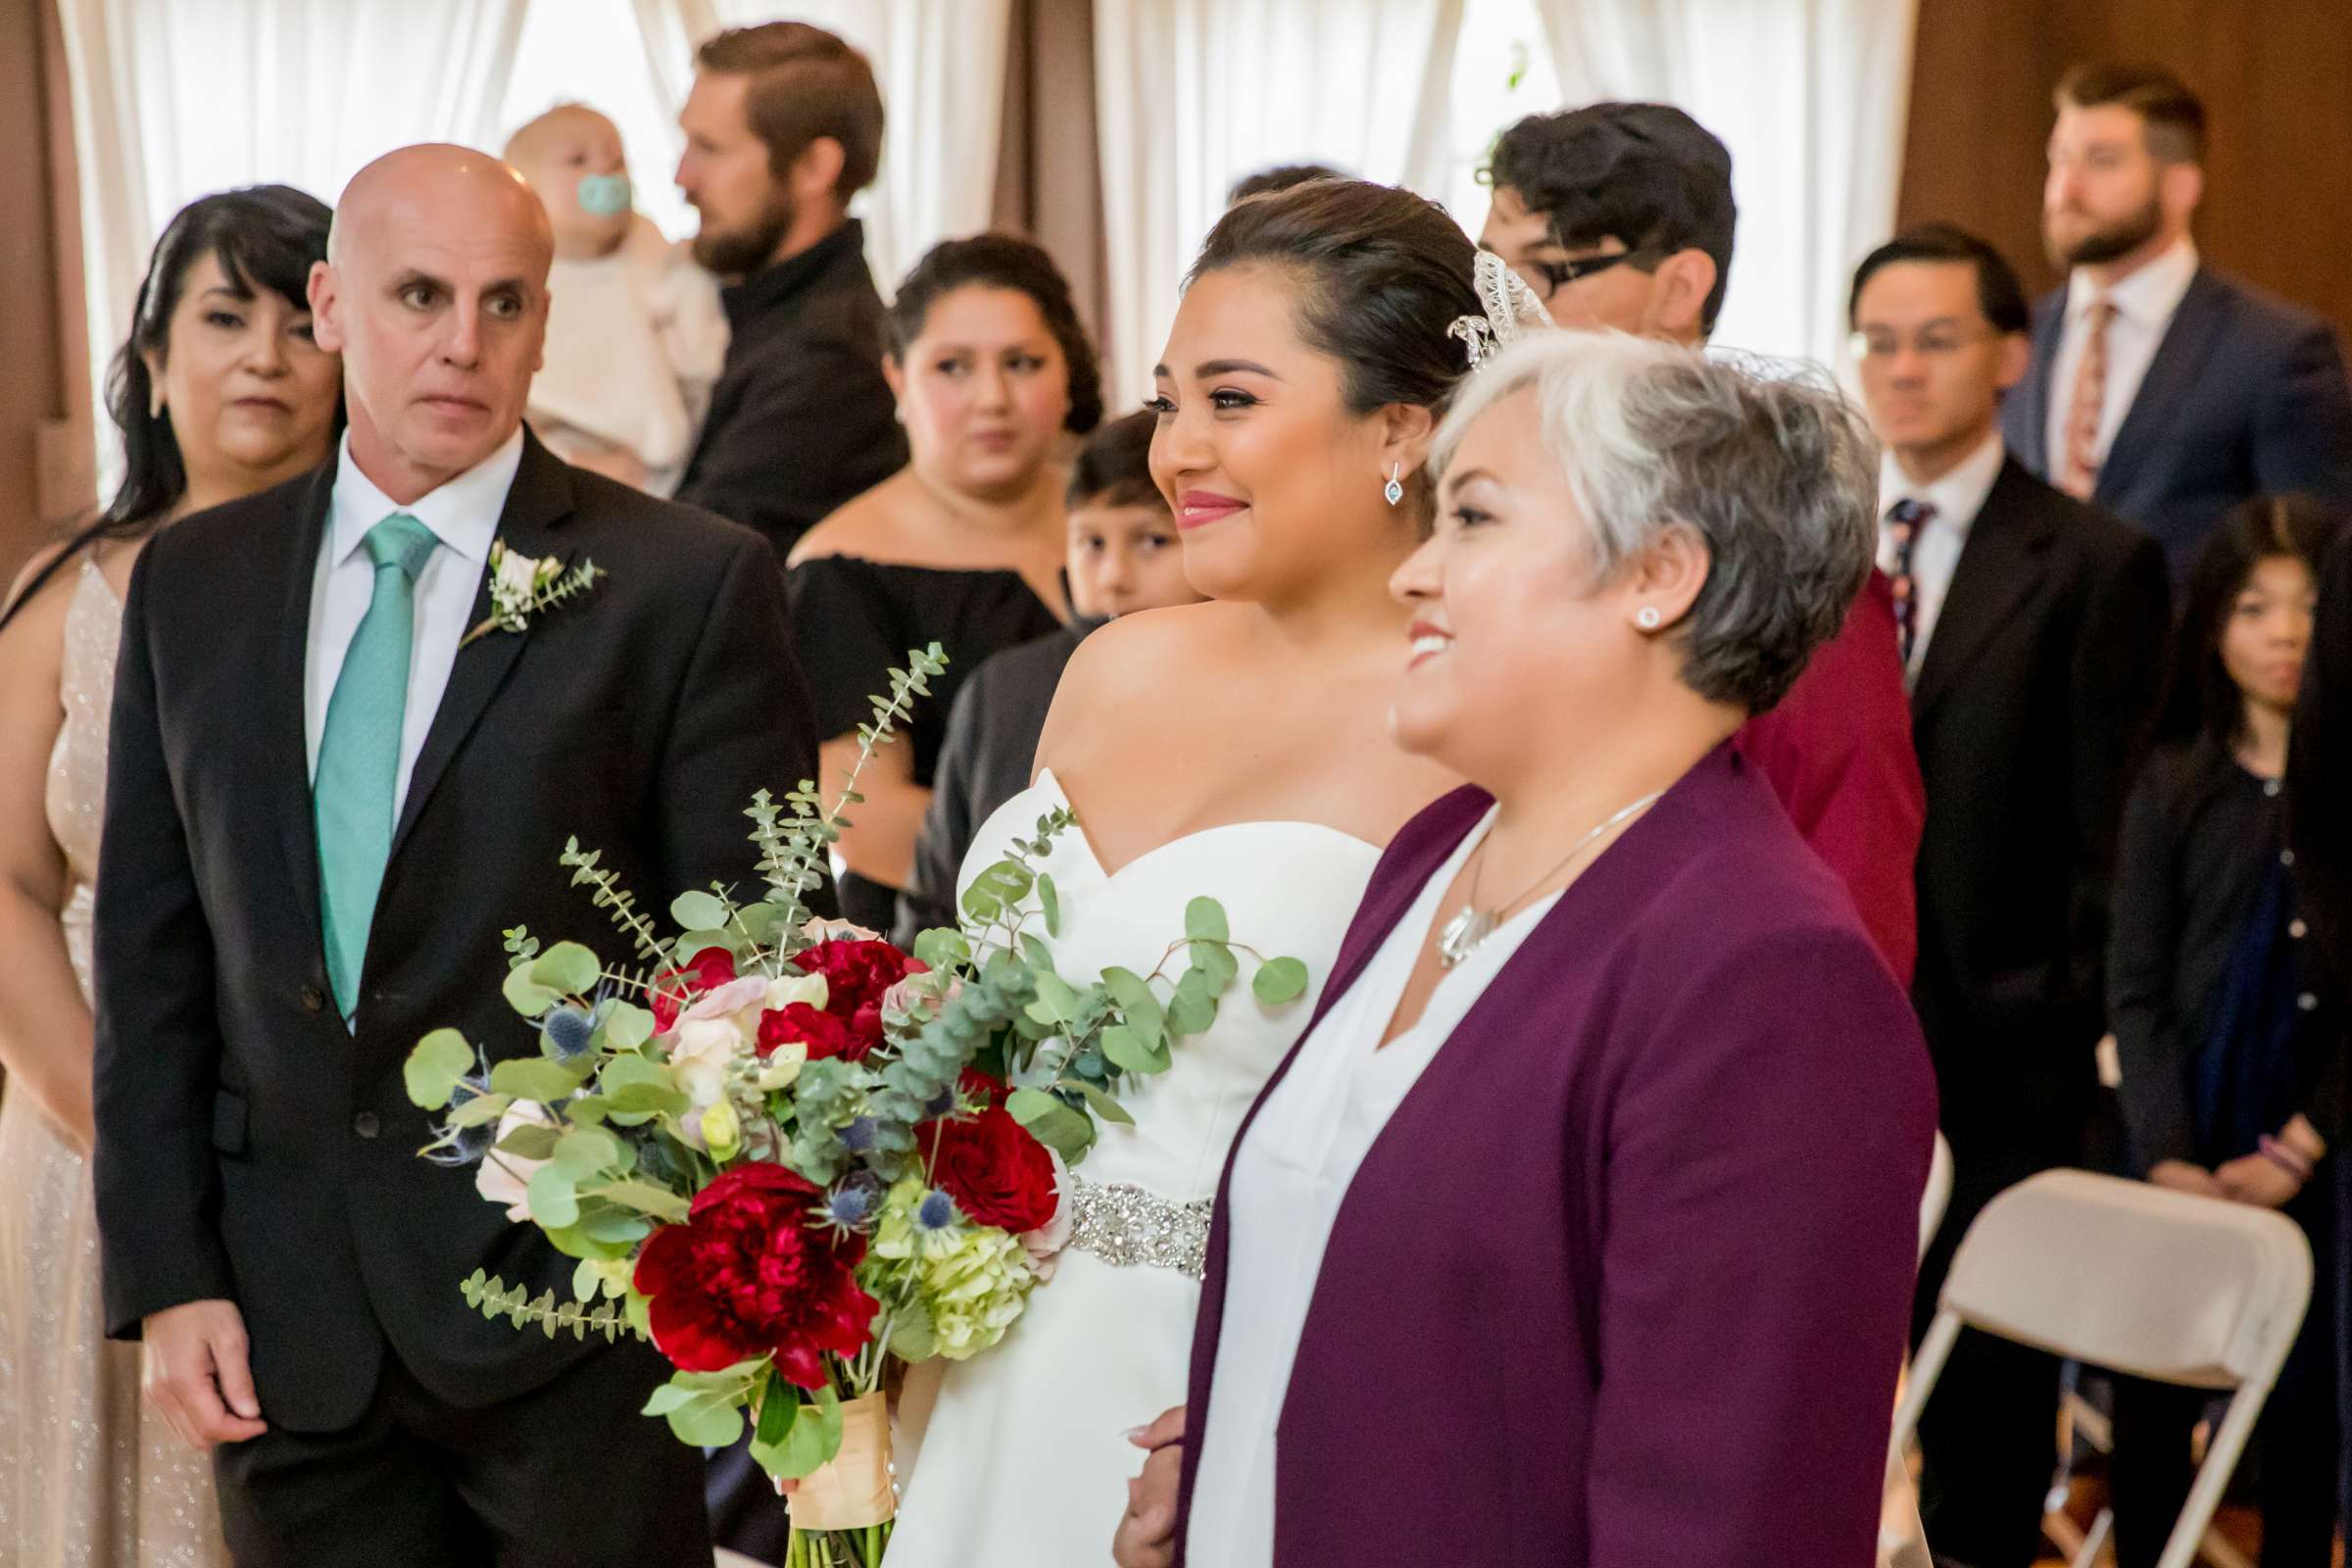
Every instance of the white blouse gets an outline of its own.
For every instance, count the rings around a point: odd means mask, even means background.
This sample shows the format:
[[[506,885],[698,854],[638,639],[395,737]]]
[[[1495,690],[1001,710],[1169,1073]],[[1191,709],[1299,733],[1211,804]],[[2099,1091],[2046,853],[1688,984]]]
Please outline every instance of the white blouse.
[[[1235,1158],[1227,1205],[1226,1290],[1208,1425],[1197,1438],[1201,1446],[1188,1531],[1190,1560],[1229,1568],[1269,1568],[1273,1558],[1276,1429],[1331,1228],[1358,1167],[1391,1116],[1492,980],[1560,896],[1555,893],[1510,918],[1440,980],[1417,1022],[1384,1047],[1380,1045],[1437,918],[1439,902],[1494,823],[1492,808],[1417,898],[1357,979],[1300,1046],[1289,1072],[1259,1110]]]

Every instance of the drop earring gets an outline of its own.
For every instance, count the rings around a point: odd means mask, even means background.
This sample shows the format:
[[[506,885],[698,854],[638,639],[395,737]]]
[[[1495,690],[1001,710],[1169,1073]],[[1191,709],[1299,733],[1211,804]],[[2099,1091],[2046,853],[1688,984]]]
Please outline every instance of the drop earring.
[[[1395,507],[1400,503],[1404,492],[1400,481],[1401,465],[1400,461],[1393,466],[1392,473],[1383,489],[1383,495],[1388,505]]]
[[[1660,626],[1662,619],[1661,612],[1654,606],[1643,606],[1638,611],[1635,618],[1638,626],[1644,631],[1655,631]]]

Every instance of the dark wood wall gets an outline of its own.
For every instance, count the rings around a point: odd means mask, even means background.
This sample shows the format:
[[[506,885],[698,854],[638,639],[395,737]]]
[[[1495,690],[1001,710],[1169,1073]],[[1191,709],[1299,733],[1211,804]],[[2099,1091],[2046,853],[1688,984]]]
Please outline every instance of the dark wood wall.
[[[2153,61],[2178,71],[2206,102],[2210,127],[2207,190],[2195,230],[2201,251],[2213,264],[2327,313],[2352,330],[2352,0],[1921,0],[1899,218],[1902,222],[1947,220],[1975,229],[2001,247],[2037,292],[2057,280],[2040,248],[2038,207],[2052,88],[2068,66],[2086,59]]]

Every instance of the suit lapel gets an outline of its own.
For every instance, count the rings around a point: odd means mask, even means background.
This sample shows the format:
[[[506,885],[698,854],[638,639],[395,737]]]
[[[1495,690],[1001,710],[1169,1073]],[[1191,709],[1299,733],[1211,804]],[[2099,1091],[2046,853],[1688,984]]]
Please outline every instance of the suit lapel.
[[[2034,482],[2013,458],[2004,460],[2001,471],[1973,522],[1934,627],[1913,695],[1914,723],[1921,726],[2018,604],[2042,585],[2034,561],[2051,544],[2052,528],[2045,510],[2031,506]]]
[[[2093,501],[2115,511],[2115,491],[2132,475],[2145,469],[2146,460],[2185,405],[2189,391],[2219,334],[2225,313],[2223,289],[2212,274],[2200,267],[2180,301],[2101,466]]]
[[[2032,472],[2048,473],[2047,434],[2051,382],[2065,324],[2068,295],[2062,284],[2052,308],[2035,326],[2027,381],[2017,392],[2025,399],[2027,416],[2022,427],[2013,431],[2017,456]]]
[[[477,725],[532,635],[494,630],[460,647],[438,708],[411,773],[405,804],[391,844],[391,857],[397,858],[444,773]],[[564,554],[558,527],[572,509],[572,494],[565,466],[547,452],[526,429],[523,455],[501,515],[497,535],[513,551],[535,557]],[[476,584],[473,607],[467,617],[468,631],[490,616],[491,604],[487,569]]]
[[[287,860],[288,882],[313,944],[311,957],[323,976],[324,955],[319,906],[319,872],[309,759],[307,689],[310,626],[319,555],[327,528],[336,464],[330,461],[304,488],[295,504],[300,510],[285,562],[280,612],[277,618],[271,666],[265,690],[267,743],[263,759],[268,777],[266,787]]]

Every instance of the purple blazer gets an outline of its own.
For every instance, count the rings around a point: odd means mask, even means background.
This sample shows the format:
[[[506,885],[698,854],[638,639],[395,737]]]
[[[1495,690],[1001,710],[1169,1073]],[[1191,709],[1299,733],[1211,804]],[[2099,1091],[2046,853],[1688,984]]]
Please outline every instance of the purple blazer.
[[[1277,1568],[1345,1568],[1400,1559],[1578,1568],[1865,1568],[1873,1562],[1885,1454],[1912,1298],[1918,1220],[1936,1114],[1932,1073],[1916,1020],[1837,879],[1805,846],[1763,779],[1728,745],[1703,760],[1571,886],[1462,1020],[1370,1150],[1338,1211],[1277,1428]],[[1401,831],[1378,865],[1321,1004],[1343,994],[1491,802],[1468,788],[1435,803]],[[1189,1432],[1204,1434],[1225,1304],[1231,1156],[1220,1188],[1191,1365]],[[1200,1455],[1186,1451],[1178,1528],[1180,1564]]]

